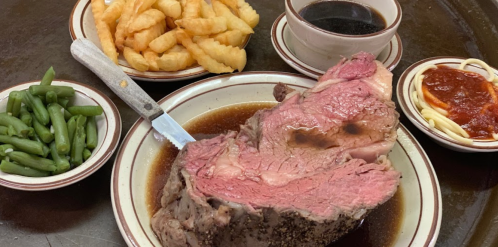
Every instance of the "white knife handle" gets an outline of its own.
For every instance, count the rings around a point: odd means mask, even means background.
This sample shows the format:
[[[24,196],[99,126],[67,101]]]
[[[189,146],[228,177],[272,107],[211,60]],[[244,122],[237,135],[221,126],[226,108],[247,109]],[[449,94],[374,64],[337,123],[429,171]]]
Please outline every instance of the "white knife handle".
[[[115,64],[97,47],[88,39],[81,38],[74,41],[71,46],[71,52],[74,58],[95,73],[109,88],[132,108],[144,118],[150,122],[164,112],[157,103],[140,87]]]

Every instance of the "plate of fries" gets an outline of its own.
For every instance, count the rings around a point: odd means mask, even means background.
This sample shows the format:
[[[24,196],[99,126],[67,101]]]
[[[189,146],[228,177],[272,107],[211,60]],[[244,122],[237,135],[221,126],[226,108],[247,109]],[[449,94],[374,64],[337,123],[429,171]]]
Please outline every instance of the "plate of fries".
[[[254,27],[259,23],[259,16],[253,8],[243,0],[114,0],[107,6],[104,0],[78,0],[70,16],[69,28],[72,39],[87,38],[93,42],[113,61],[121,67],[126,74],[135,79],[149,81],[176,81],[194,78],[211,73],[230,73],[236,70],[242,71],[246,64],[247,58],[244,48],[248,43]]]

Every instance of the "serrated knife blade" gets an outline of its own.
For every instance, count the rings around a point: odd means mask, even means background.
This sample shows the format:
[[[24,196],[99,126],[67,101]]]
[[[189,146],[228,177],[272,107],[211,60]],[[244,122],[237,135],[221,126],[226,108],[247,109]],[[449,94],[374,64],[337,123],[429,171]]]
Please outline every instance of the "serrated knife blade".
[[[173,119],[166,112],[152,121],[152,125],[154,129],[171,141],[175,146],[181,150],[186,144],[186,143],[195,141],[195,139],[187,132]]]
[[[189,142],[196,140],[187,132],[173,119],[166,113],[162,109],[153,99],[114,63],[96,46],[88,39],[81,38],[73,41],[70,49],[74,58],[92,71],[117,95],[124,101],[142,117],[146,120],[152,123],[152,127],[175,145],[180,150]]]

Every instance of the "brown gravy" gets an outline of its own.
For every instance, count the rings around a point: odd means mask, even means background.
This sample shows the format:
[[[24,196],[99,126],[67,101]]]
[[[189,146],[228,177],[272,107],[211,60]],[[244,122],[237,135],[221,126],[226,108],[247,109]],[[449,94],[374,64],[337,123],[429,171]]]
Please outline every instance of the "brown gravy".
[[[379,246],[392,246],[397,237],[402,220],[403,211],[402,188],[400,187],[394,197],[374,211],[367,217],[359,228],[348,234],[339,240],[327,246],[329,247],[358,246],[374,247]],[[209,112],[196,118],[183,127],[197,139],[204,138],[223,133],[229,130],[239,131],[239,125],[242,124],[259,109],[274,107],[275,103],[248,103],[244,104],[230,106]],[[171,145],[166,144],[156,158],[149,174],[146,198],[150,217],[161,208],[160,201],[162,194],[162,190],[169,176],[170,167],[179,151]]]

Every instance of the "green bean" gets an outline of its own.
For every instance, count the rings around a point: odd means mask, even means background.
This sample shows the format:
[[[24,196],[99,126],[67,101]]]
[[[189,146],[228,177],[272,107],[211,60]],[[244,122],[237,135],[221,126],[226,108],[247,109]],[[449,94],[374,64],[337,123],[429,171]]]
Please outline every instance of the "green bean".
[[[65,109],[64,110],[64,119],[67,121],[73,116],[70,112]]]
[[[50,150],[46,143],[43,142],[39,136],[35,133],[34,138],[33,136],[33,140],[37,141],[38,142],[42,143],[42,147],[43,153],[42,157],[46,158],[50,152]]]
[[[38,170],[47,171],[55,171],[56,167],[55,162],[49,159],[42,158],[34,155],[31,155],[27,153],[17,151],[14,151],[7,153],[7,155],[10,159],[15,161],[22,165],[30,167]]]
[[[32,107],[33,108],[30,101],[29,100],[28,96],[26,95],[29,93],[25,90],[19,92],[21,93],[21,94],[23,98],[22,97],[22,102],[25,106],[26,105],[28,111],[32,111]]]
[[[58,104],[65,108],[67,108],[67,103],[68,105],[69,100],[68,98],[64,98],[58,97]]]
[[[46,72],[43,77],[40,83],[40,85],[51,85],[52,82],[55,76],[55,72],[52,66],[46,71]]]
[[[7,131],[7,135],[10,136],[19,136],[19,134],[16,130],[12,125],[9,125]],[[20,137],[22,137],[21,135]]]
[[[43,145],[42,147],[44,154],[42,156],[43,158],[47,158],[50,153],[50,149],[45,143],[41,144]]]
[[[57,94],[53,91],[48,91],[45,96],[46,100],[47,105],[48,104],[52,103],[56,103],[58,102],[58,98]]]
[[[33,117],[33,127],[35,131],[35,132],[44,143],[49,143],[53,141],[54,137],[49,128],[44,125],[43,125],[37,121],[36,117]]]
[[[28,90],[32,95],[37,95],[44,96],[49,91],[54,91],[57,95],[59,97],[72,97],[75,95],[75,91],[72,87],[68,86],[64,86],[44,85],[31,85]]]
[[[23,97],[21,93],[20,92],[16,92],[16,94],[14,96],[14,104],[12,110],[12,116],[17,117],[19,117],[20,111],[22,104],[22,99]]]
[[[98,144],[97,127],[95,119],[95,116],[90,116],[87,121],[86,128],[86,140],[87,148],[90,149],[94,149],[97,145]]]
[[[101,115],[103,112],[103,110],[101,106],[70,106],[72,107],[68,107],[68,111],[72,114],[75,115],[94,116]]]
[[[46,125],[49,123],[50,119],[48,112],[44,105],[42,101],[39,97],[33,95],[26,91],[25,96],[26,94],[36,118],[41,124]]]
[[[63,109],[58,103],[53,103],[48,106],[48,109],[53,128],[54,128],[56,146],[59,154],[68,154],[70,150],[71,146],[69,140],[67,126],[62,112],[60,111]]]
[[[85,147],[85,136],[86,138],[85,132],[85,128],[83,127],[77,127],[76,132],[73,138],[73,145],[71,148],[71,164],[78,166],[82,164],[83,162],[83,151]]]
[[[52,158],[53,159],[55,163],[57,168],[56,169],[53,173],[54,174],[60,174],[65,172],[70,169],[70,164],[69,162],[64,155],[59,155],[58,151],[57,150],[55,142],[52,142],[50,145],[50,150]]]
[[[0,135],[7,135],[8,133],[8,127],[4,126],[0,126]]]
[[[18,117],[20,112],[20,110],[22,103],[22,98],[23,98],[22,94],[18,91],[13,91],[9,93],[9,96],[7,106],[7,111],[8,115],[10,113],[11,116]]]
[[[32,125],[32,117],[30,113],[28,112],[27,107],[23,105],[20,110],[20,117],[19,115],[20,120],[28,126],[31,127]]]
[[[73,148],[74,139],[75,134],[76,136],[76,131],[79,127],[80,128],[84,130],[86,129],[87,117],[82,115],[78,115],[74,117],[75,121],[75,125],[73,133],[71,139],[71,144]],[[71,128],[73,128],[72,126]]]
[[[31,136],[33,133],[33,129],[29,127],[23,122],[19,119],[15,117],[9,115],[5,113],[0,113],[0,125],[8,127],[10,125],[11,125],[15,128],[17,133],[19,134],[23,137]]]
[[[76,129],[76,120],[77,116],[72,116],[67,122],[68,135],[70,143],[72,144],[73,143],[73,139]]]
[[[15,100],[13,96],[17,91],[13,91],[9,93],[9,97],[8,97],[6,110],[7,114],[11,115],[14,103]]]
[[[11,137],[7,135],[0,135],[0,143],[10,144],[14,146],[17,149],[31,154],[40,155],[44,155],[42,143],[35,141],[27,139],[24,139],[16,137]]]
[[[87,121],[87,117],[82,115],[78,115],[76,119],[76,126],[79,127],[85,127]]]
[[[40,99],[44,106],[48,105],[47,104],[45,95],[41,95],[39,96],[34,96],[39,98],[40,98]]]
[[[0,163],[0,169],[2,172],[24,176],[33,177],[45,177],[50,175],[50,172],[44,171],[42,171],[28,167],[22,166],[15,163],[4,160]]]
[[[83,160],[85,161],[89,159],[91,157],[92,153],[89,149],[85,148],[83,151]]]
[[[2,144],[4,145],[0,145],[0,156],[6,156],[8,152],[13,151],[15,150],[14,146],[10,144]]]

